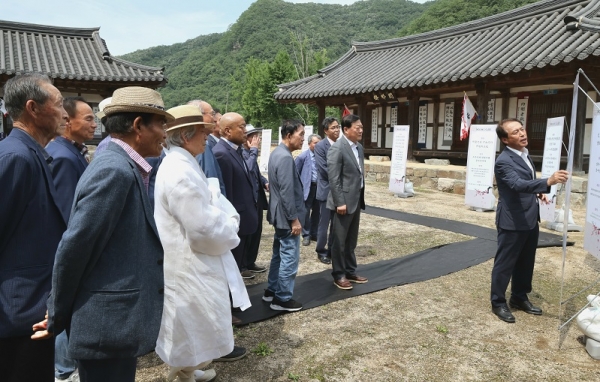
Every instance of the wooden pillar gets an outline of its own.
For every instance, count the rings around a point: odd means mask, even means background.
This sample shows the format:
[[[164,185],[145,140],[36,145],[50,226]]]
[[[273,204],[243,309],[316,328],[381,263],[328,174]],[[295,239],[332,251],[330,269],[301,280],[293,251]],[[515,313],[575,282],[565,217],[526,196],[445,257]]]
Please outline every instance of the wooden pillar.
[[[490,92],[486,82],[476,83],[475,89],[476,87],[477,99],[477,118],[475,123],[485,123],[487,114],[487,104],[489,100],[489,96]]]
[[[387,103],[383,102],[380,105],[382,111],[381,114],[381,119],[382,123],[381,124],[382,128],[381,135],[381,146],[379,146],[376,141],[375,143],[375,147],[379,147],[384,148],[385,146],[386,129],[387,109]],[[378,139],[380,135],[379,131],[378,130]]]
[[[418,135],[418,123],[419,101],[419,96],[411,91],[407,97],[409,102],[408,117],[408,123],[410,127],[408,151],[408,159],[414,159],[413,151],[417,149]]]
[[[440,101],[440,100],[439,96],[435,96],[433,99],[434,104],[433,105],[433,119],[432,150],[435,150],[434,151],[438,149],[438,141],[439,123]]]
[[[324,130],[322,124],[322,123],[326,116],[325,115],[325,105],[322,101],[317,103],[318,110],[317,125],[318,123],[317,133],[322,137],[324,137]]]
[[[583,147],[585,135],[586,114],[587,102],[588,98],[580,90],[578,98],[577,110],[571,111],[577,113],[576,119],[574,148],[573,149],[574,154],[573,157],[573,172],[580,172],[584,170],[583,165]],[[588,88],[588,81],[583,81],[579,83],[583,91],[587,92]]]

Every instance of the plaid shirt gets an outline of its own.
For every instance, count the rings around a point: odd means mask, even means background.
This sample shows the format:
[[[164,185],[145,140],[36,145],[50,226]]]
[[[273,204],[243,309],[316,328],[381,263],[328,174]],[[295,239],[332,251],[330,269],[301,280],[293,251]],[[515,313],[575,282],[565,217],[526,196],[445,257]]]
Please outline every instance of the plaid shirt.
[[[145,186],[148,192],[149,178],[152,168],[145,159],[138,154],[133,148],[123,141],[117,138],[112,137],[111,141],[123,148],[130,157],[136,164],[141,175]]]
[[[80,154],[85,158],[88,163],[90,162],[90,157],[88,153],[88,148],[85,144],[81,144],[73,140],[70,140],[71,143],[75,146],[78,151],[79,149]]]

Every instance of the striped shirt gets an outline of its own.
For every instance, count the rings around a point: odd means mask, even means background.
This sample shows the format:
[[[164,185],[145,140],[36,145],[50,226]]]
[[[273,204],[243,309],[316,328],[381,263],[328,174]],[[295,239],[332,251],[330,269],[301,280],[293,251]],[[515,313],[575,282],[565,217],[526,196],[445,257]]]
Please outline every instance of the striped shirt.
[[[130,157],[136,164],[141,175],[145,186],[148,192],[149,178],[152,168],[145,159],[138,154],[132,147],[123,141],[117,138],[112,137],[111,141],[123,148]]]

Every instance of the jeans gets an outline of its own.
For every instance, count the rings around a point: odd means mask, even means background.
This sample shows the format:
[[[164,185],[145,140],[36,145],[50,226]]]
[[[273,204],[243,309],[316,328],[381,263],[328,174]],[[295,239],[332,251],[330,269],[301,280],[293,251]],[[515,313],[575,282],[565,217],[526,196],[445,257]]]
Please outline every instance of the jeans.
[[[300,251],[300,235],[292,235],[291,229],[280,229],[276,228],[275,231],[273,245],[273,251],[268,278],[268,289],[274,292],[276,299],[280,301],[285,302],[292,299],[295,280],[298,268]]]
[[[76,370],[77,366],[77,361],[71,359],[67,356],[68,342],[68,338],[65,330],[55,337],[55,378],[63,380],[69,378],[72,373]]]

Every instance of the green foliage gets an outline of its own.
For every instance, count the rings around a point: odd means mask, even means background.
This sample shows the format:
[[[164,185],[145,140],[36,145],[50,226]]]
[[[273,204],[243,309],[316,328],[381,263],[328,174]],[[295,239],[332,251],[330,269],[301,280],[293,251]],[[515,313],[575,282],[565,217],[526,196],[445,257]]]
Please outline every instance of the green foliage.
[[[251,352],[259,356],[267,356],[273,353],[275,351],[269,347],[265,342],[260,342]]]
[[[496,14],[538,1],[539,0],[437,0],[420,16],[414,19],[407,25],[399,31],[398,36],[404,36],[426,32],[451,26],[482,18]]]
[[[299,381],[300,379],[300,375],[292,373],[291,371],[289,374],[288,372],[288,376],[287,376],[289,380],[295,381]]]

